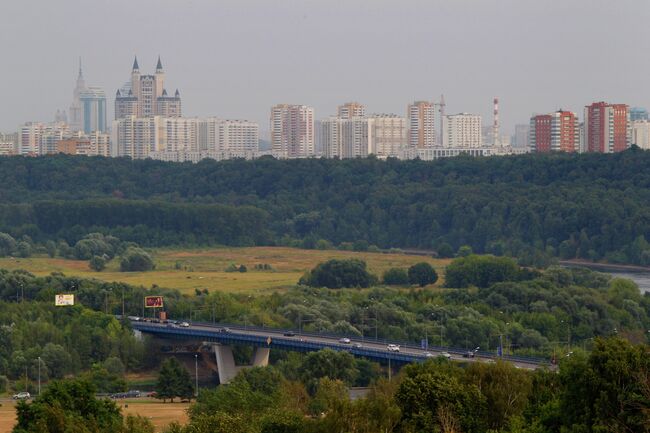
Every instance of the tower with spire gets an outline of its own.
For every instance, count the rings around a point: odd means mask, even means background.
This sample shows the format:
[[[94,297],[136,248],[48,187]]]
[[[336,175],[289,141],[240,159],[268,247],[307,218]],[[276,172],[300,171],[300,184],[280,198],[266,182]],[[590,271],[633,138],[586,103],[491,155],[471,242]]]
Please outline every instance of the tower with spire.
[[[79,132],[90,133],[96,131],[101,132],[105,132],[107,128],[106,121],[106,97],[103,89],[98,87],[87,86],[84,79],[81,58],[79,58],[79,63],[78,74],[75,87],[73,91],[73,101],[69,109],[69,124],[71,132]]]
[[[79,59],[78,74],[75,87],[73,90],[73,100],[69,110],[69,117],[70,127],[73,131],[77,131],[81,130],[83,124],[81,103],[80,98],[81,93],[86,89],[85,81],[83,75],[81,57]]]
[[[115,106],[115,119],[117,120],[131,116],[134,116],[143,118],[157,116],[172,117],[181,117],[181,108],[180,95],[177,89],[175,96],[169,96],[165,88],[165,72],[159,55],[157,62],[154,75],[144,75],[140,73],[137,57],[134,58],[131,74],[131,81],[116,93]]]

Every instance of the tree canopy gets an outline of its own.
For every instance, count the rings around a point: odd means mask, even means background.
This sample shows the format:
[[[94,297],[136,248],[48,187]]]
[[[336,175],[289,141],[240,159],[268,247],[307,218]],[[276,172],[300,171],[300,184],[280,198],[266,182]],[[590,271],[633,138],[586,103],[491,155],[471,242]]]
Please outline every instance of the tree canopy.
[[[202,161],[195,165],[120,158],[53,156],[36,158],[0,157],[0,229],[15,240],[0,236],[0,255],[16,252],[24,234],[39,244],[62,239],[72,246],[89,233],[99,232],[144,246],[183,244],[267,245],[280,244],[314,248],[332,244],[358,250],[373,248],[415,248],[438,251],[443,257],[460,248],[460,256],[474,252],[519,257],[522,263],[542,263],[553,257],[650,264],[650,152],[633,149],[615,154],[568,154],[530,155],[484,158],[448,158],[430,162],[372,158],[343,160],[321,159],[279,160],[266,157],[255,160]]]

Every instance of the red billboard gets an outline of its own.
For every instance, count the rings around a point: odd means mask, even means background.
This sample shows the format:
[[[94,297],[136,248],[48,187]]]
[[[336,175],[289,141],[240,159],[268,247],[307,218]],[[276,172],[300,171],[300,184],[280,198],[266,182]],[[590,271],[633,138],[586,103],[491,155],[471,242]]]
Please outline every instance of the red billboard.
[[[145,307],[148,308],[162,308],[163,306],[163,297],[161,296],[146,296],[145,299]]]

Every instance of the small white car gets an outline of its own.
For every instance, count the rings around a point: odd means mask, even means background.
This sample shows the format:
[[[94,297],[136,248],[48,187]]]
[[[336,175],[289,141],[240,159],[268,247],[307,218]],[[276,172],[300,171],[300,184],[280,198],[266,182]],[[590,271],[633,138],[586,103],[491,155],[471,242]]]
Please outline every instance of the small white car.
[[[361,343],[355,342],[353,345],[353,347],[357,348],[361,348],[363,347]]]
[[[424,352],[424,356],[427,358],[431,358],[436,356],[433,353],[429,352]]]
[[[20,392],[18,393],[13,395],[12,398],[15,400],[24,400],[32,398],[29,392]]]
[[[341,343],[346,344],[350,344],[351,342],[352,341],[348,338],[342,338],[338,341]]]
[[[387,346],[387,350],[390,352],[400,352],[400,349],[399,345],[394,344],[390,344]]]
[[[452,358],[451,354],[450,354],[447,352],[443,352],[439,355],[447,359],[451,359]]]
[[[190,326],[188,322],[182,322],[178,325],[181,327],[184,327],[185,328]]]

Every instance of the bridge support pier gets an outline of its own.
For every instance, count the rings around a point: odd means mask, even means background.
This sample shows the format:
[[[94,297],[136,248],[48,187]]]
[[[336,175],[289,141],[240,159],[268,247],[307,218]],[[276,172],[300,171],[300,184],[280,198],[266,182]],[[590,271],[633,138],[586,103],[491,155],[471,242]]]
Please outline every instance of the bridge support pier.
[[[213,349],[215,354],[220,384],[226,384],[233,380],[239,371],[244,368],[257,367],[268,366],[270,348],[258,347],[254,348],[254,349],[251,361],[251,365],[243,366],[238,366],[235,364],[233,352],[231,346],[218,344],[214,344]]]

